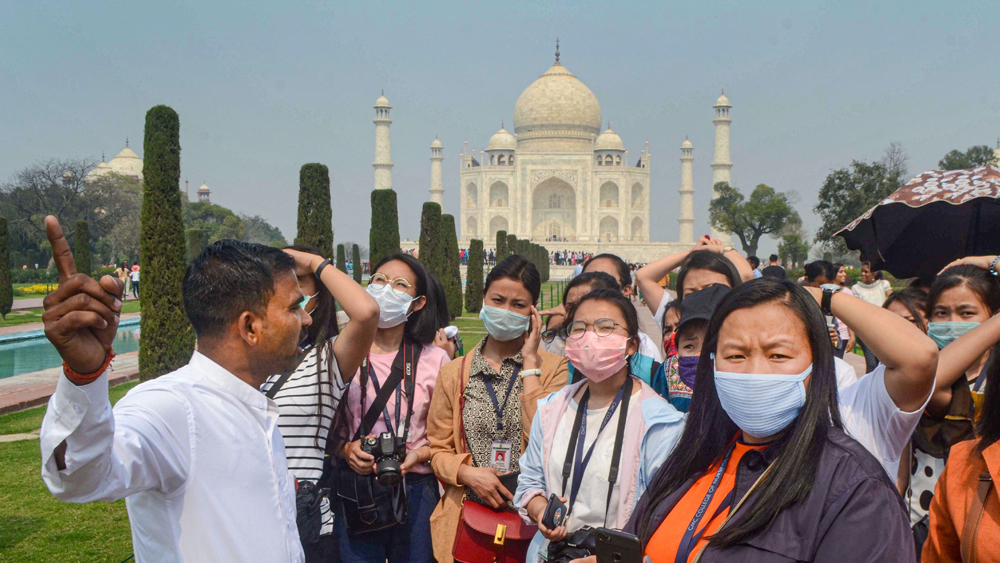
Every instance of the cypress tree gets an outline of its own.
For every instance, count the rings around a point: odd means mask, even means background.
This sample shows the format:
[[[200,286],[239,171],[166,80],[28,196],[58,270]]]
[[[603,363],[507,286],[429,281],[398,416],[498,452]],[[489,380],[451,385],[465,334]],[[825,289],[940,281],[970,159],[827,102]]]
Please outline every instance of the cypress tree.
[[[369,245],[369,262],[373,266],[386,256],[400,252],[400,242],[396,194],[393,190],[381,189],[372,191],[371,198],[372,212]]]
[[[347,274],[346,259],[346,255],[345,248],[344,244],[337,244],[336,263],[336,268]]]
[[[507,252],[506,254],[507,256],[515,254],[519,254],[519,242],[515,234],[508,234],[506,246]]]
[[[186,244],[181,211],[179,121],[177,113],[172,109],[163,105],[154,107],[146,113],[144,147],[143,186],[140,242],[141,264],[143,272],[141,289],[144,312],[142,320],[142,344],[139,355],[139,372],[141,380],[147,380],[179,368],[188,362],[194,349],[195,335],[185,314],[181,287],[185,269]]]
[[[358,284],[362,284],[363,267],[361,259],[359,245],[354,243],[352,246],[352,256],[353,278]]]
[[[507,241],[507,231],[501,230],[496,232],[496,262],[500,261],[508,256]]]
[[[9,238],[6,218],[0,217],[0,315],[5,321],[6,315],[12,310],[13,295],[11,265],[9,255]]]
[[[441,216],[440,225],[442,230],[443,256],[444,271],[439,277],[446,293],[450,316],[454,318],[462,315],[463,296],[462,291],[459,251],[455,219],[453,215],[445,214]]]
[[[205,232],[199,228],[191,228],[186,231],[187,235],[187,258],[189,262],[199,255],[205,248],[207,244],[207,238]]]
[[[77,220],[75,228],[75,237],[74,258],[77,272],[82,273],[88,276],[92,276],[89,229],[87,220]]]
[[[317,163],[310,163],[302,166],[300,170],[300,183],[296,244],[314,247],[327,259],[333,258],[333,235],[329,172],[327,166]]]
[[[484,284],[484,254],[483,241],[478,239],[471,239],[468,253],[465,294],[465,309],[471,313],[478,313],[481,308],[483,300]]]
[[[421,228],[419,242],[419,260],[444,283],[443,274],[445,273],[444,242],[443,238],[441,206],[434,202],[424,202],[421,217]]]

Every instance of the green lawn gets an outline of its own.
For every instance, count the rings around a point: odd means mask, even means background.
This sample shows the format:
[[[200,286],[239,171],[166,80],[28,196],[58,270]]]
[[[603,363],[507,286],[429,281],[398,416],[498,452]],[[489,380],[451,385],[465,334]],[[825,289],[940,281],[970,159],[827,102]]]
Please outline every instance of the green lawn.
[[[0,320],[0,327],[19,325],[38,322],[42,322],[42,316],[44,309],[38,308],[10,312],[5,320]],[[129,313],[140,312],[140,302],[136,300],[132,300],[124,302],[122,310],[123,313]]]
[[[124,501],[111,503],[97,502],[85,504],[71,504],[58,501],[49,493],[40,476],[40,453],[38,440],[0,443],[0,513],[0,561],[7,563],[60,561],[65,562],[119,562],[131,554],[131,537]],[[44,412],[44,406],[0,417],[0,434],[31,432],[39,428]],[[111,402],[115,402],[137,383],[128,383],[110,389]]]

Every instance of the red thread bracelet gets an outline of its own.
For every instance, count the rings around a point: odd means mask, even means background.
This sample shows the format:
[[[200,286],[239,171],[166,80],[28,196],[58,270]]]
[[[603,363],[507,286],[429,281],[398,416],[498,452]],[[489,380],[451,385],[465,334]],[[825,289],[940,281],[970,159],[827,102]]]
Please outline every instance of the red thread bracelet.
[[[107,370],[115,356],[113,348],[110,348],[104,361],[97,371],[87,374],[80,374],[72,369],[64,360],[63,365],[64,372],[68,379],[78,384],[85,384],[93,382],[97,379]]]

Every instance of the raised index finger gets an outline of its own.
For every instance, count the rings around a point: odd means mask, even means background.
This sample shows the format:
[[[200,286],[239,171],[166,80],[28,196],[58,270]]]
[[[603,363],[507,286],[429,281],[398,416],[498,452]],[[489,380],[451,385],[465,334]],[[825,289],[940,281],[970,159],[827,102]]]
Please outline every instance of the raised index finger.
[[[77,273],[74,259],[69,245],[66,240],[58,220],[55,216],[50,215],[45,218],[46,230],[49,241],[52,248],[53,259],[58,270],[60,283],[64,282],[71,276]]]

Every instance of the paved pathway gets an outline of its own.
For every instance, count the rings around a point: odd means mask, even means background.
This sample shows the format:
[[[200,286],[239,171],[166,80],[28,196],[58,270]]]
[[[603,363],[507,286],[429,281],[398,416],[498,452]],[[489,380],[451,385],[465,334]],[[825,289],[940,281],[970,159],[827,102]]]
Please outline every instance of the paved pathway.
[[[56,385],[61,374],[62,367],[58,367],[11,377],[0,379],[0,414],[19,411],[46,403],[49,397],[54,393]],[[138,351],[118,355],[113,362],[109,383],[115,385],[136,379],[138,375]]]

